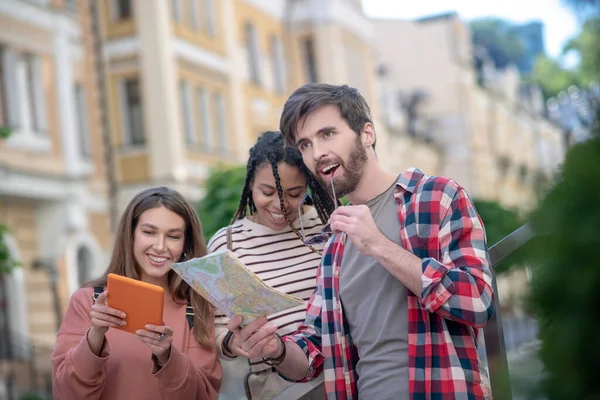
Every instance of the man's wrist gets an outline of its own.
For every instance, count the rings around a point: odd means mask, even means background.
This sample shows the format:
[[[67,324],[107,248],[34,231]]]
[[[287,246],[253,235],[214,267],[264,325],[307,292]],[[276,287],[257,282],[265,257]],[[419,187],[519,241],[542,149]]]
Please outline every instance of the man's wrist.
[[[276,356],[274,357],[263,357],[263,360],[267,365],[276,366],[282,363],[286,356],[286,346],[284,341],[282,337],[278,334],[276,334],[278,339],[278,351]]]

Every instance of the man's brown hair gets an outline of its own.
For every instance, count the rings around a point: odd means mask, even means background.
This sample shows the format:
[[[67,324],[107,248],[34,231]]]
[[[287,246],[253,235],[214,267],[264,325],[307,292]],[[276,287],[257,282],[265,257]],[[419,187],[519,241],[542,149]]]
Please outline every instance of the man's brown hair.
[[[284,136],[286,143],[291,146],[296,147],[297,123],[311,113],[324,106],[333,105],[337,107],[341,116],[347,123],[351,129],[360,135],[361,131],[366,123],[373,124],[370,109],[367,103],[358,90],[347,85],[334,85],[319,83],[310,83],[296,89],[286,102],[283,109],[280,121],[280,130]]]

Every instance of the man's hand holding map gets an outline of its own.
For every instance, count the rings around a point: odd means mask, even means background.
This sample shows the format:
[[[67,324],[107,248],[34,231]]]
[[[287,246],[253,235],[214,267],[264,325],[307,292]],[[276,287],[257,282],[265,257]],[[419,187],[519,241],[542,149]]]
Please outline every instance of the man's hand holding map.
[[[242,315],[244,325],[259,317],[274,314],[304,304],[303,300],[280,292],[268,285],[250,270],[230,251],[226,249],[214,252],[203,257],[190,260],[172,265],[172,269],[197,292],[230,318],[238,315]]]

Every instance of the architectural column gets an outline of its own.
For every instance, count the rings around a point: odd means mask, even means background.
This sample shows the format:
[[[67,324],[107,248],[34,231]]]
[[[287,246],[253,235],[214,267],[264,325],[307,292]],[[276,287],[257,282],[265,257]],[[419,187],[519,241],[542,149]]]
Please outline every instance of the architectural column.
[[[185,178],[185,160],[183,150],[182,125],[178,104],[179,100],[177,88],[177,70],[173,52],[171,14],[169,7],[170,2],[162,0],[134,1],[135,8],[134,12],[139,38],[140,81],[142,90],[144,125],[149,155],[150,169],[151,176],[153,181],[168,182],[182,182]]]
[[[70,176],[75,176],[81,172],[82,162],[79,143],[80,138],[77,132],[77,128],[75,111],[77,108],[75,104],[73,70],[73,61],[71,48],[69,27],[65,24],[61,23],[56,26],[54,37],[54,66],[59,119],[59,127],[61,135],[61,141],[66,172]]]

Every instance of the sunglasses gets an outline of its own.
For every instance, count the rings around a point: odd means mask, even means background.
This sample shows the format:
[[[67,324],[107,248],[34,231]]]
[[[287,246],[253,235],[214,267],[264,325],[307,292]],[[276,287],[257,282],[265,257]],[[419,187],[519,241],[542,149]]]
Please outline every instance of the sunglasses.
[[[309,245],[315,245],[324,243],[330,238],[333,233],[329,224],[326,225],[319,234],[312,236],[308,239],[306,238],[303,224],[301,216],[300,223],[302,239],[304,244]],[[304,203],[308,197],[308,193],[305,193],[300,202],[298,206],[298,216],[302,215],[301,213],[301,209]],[[335,207],[336,208],[338,207],[338,203],[332,178],[330,181]]]

